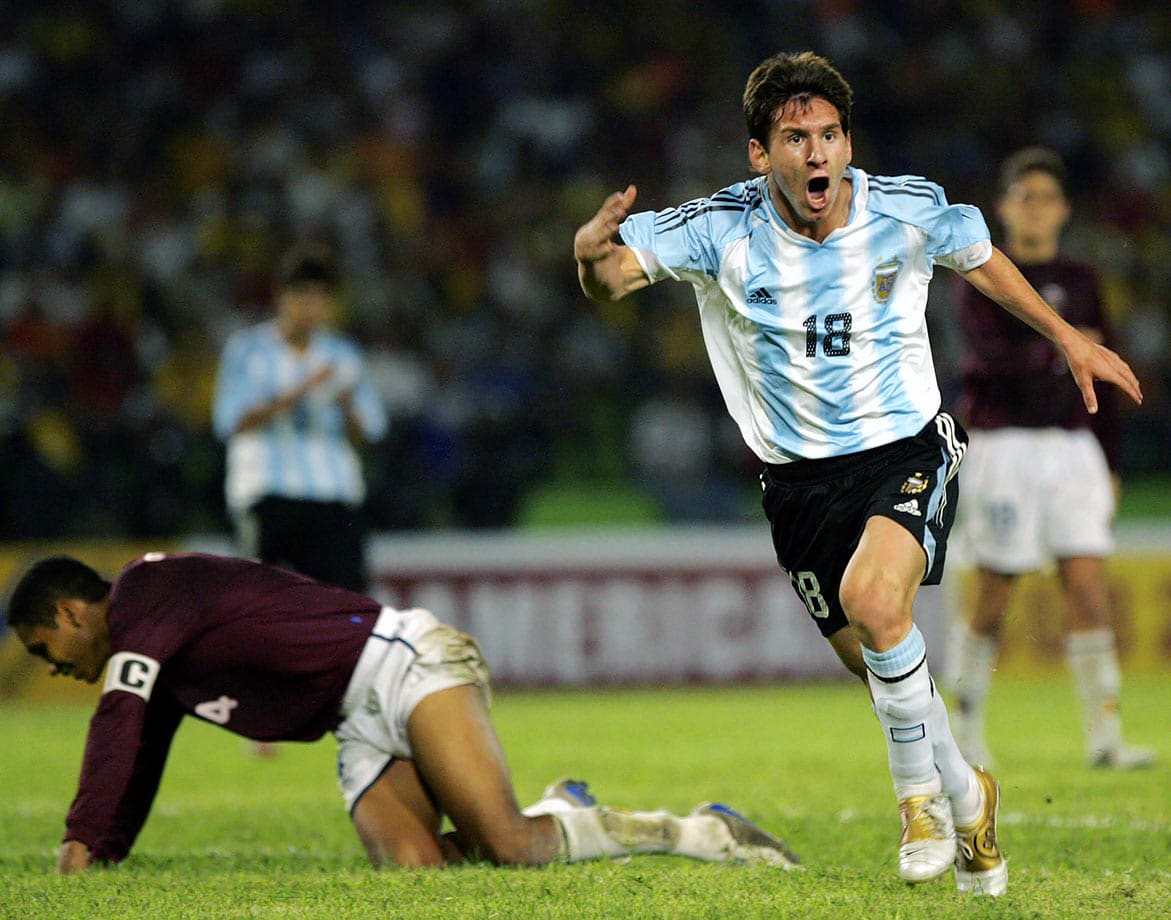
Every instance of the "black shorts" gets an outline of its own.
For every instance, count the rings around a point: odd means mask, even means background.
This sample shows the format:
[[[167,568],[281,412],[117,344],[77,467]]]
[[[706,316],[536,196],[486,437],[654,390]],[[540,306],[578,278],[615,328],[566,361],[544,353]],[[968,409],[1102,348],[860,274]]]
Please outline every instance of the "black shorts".
[[[240,539],[243,551],[267,563],[289,568],[322,582],[358,592],[367,591],[364,554],[366,531],[362,510],[339,502],[326,502],[271,496],[266,496],[251,507],[244,520]]]
[[[769,520],[776,556],[824,637],[828,637],[848,624],[839,597],[842,575],[860,540],[867,520],[876,515],[887,517],[907,529],[923,547],[928,562],[922,584],[937,584],[942,576],[948,535],[953,523],[958,494],[957,473],[967,445],[967,434],[951,416],[942,411],[916,435],[879,447],[839,457],[768,466],[761,476],[764,512]]]

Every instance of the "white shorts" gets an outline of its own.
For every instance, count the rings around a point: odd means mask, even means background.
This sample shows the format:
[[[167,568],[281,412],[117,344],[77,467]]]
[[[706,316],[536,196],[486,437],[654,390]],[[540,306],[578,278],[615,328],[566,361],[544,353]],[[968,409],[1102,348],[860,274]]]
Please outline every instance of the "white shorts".
[[[394,759],[413,758],[406,724],[415,707],[427,696],[452,687],[470,684],[481,688],[486,702],[490,701],[489,674],[480,649],[471,637],[439,622],[427,609],[396,610],[385,606],[358,660],[342,704],[342,720],[335,731],[338,742],[338,778],[347,811],[351,811],[366,790],[380,777]]]
[[[960,480],[959,526],[966,551],[975,565],[1007,575],[1037,570],[1054,559],[1107,556],[1113,549],[1112,522],[1115,502],[1109,469],[1098,441],[1090,430],[1008,428],[969,432],[970,441]]]

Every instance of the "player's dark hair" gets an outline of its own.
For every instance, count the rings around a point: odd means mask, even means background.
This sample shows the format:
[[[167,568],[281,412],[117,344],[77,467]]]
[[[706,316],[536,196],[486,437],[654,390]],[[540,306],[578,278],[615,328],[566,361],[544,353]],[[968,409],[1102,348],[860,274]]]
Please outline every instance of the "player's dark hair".
[[[1048,173],[1058,182],[1064,193],[1066,186],[1066,168],[1062,157],[1055,151],[1046,147],[1034,146],[1021,149],[1006,158],[1001,167],[999,182],[1000,195],[1006,194],[1010,187],[1029,173],[1037,171]]]
[[[56,555],[39,560],[28,569],[16,585],[8,601],[7,619],[10,626],[43,627],[56,627],[57,601],[64,599],[77,599],[89,602],[102,601],[109,593],[112,585],[89,566],[70,556]]]
[[[838,71],[824,58],[811,52],[779,53],[767,59],[757,66],[749,77],[744,91],[743,106],[749,136],[767,146],[772,127],[778,114],[787,103],[795,100],[806,106],[813,98],[822,98],[834,106],[840,117],[842,130],[848,133],[850,129],[853,95],[851,87]]]
[[[309,242],[298,244],[284,254],[277,271],[277,283],[280,288],[297,288],[312,284],[321,284],[335,292],[341,285],[340,269],[331,249],[324,244]]]

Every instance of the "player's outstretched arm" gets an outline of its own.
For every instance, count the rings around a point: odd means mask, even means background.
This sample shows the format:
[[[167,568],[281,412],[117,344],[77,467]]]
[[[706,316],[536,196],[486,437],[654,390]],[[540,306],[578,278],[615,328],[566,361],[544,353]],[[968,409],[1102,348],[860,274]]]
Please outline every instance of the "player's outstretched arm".
[[[630,185],[624,191],[611,194],[593,217],[577,230],[574,241],[574,253],[578,266],[579,281],[587,296],[595,300],[616,300],[650,283],[635,255],[629,248],[613,241],[620,223],[628,215],[637,193],[636,186]]]
[[[1048,338],[1062,350],[1089,413],[1097,413],[1098,404],[1093,384],[1096,379],[1116,385],[1139,405],[1143,401],[1140,384],[1128,364],[1113,351],[1095,342],[1069,324],[1044,301],[1007,256],[994,247],[992,257],[981,266],[960,274],[983,294]]]
[[[239,420],[233,433],[239,433],[265,425],[275,417],[291,409],[314,388],[326,382],[334,373],[333,366],[325,365],[316,369],[303,380],[285,393],[271,401],[246,412]]]

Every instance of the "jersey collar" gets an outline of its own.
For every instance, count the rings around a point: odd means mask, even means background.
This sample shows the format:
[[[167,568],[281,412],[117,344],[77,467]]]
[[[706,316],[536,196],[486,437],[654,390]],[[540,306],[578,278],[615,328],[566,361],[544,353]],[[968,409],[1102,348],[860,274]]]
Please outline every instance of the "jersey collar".
[[[848,178],[852,181],[851,203],[846,223],[841,227],[835,230],[827,237],[827,241],[853,224],[858,216],[864,212],[867,206],[869,196],[868,175],[862,170],[851,165],[846,167],[843,179]],[[770,221],[783,233],[798,241],[813,245],[821,245],[812,242],[809,238],[801,235],[792,230],[780,215],[771,199],[769,192],[767,176],[760,176],[758,180],[760,193]]]

